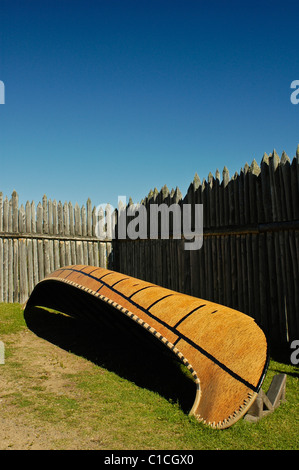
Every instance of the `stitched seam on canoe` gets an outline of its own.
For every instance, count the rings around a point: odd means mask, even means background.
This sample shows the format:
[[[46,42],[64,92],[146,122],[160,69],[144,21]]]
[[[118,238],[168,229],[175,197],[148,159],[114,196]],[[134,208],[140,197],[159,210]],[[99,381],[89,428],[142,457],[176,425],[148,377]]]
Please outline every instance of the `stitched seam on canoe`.
[[[127,298],[130,299],[135,295],[144,290],[147,289],[155,287],[156,286],[148,286],[144,287],[136,291]]]
[[[125,280],[130,279],[128,278],[123,278],[115,282],[112,286],[113,287],[117,284],[124,281]]]
[[[205,306],[207,305],[205,304],[202,305],[195,308],[191,311],[188,313],[177,322],[174,326],[174,328],[176,328],[186,319],[192,314],[196,311]]]

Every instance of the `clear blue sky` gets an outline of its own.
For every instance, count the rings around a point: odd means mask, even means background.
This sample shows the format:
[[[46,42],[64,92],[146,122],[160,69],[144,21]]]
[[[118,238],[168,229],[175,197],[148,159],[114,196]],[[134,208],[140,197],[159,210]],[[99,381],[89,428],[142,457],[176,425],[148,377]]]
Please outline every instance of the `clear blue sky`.
[[[52,199],[82,204],[90,197],[94,205],[109,202],[115,207],[118,195],[130,197],[137,203],[155,187],[160,190],[165,183],[170,188],[178,186],[184,195],[196,171],[201,180],[226,165],[232,175],[254,159],[260,163],[264,152],[271,153],[274,147],[280,156],[284,149],[290,158],[294,157],[299,139],[299,106],[291,103],[291,81],[299,79],[298,0],[270,1],[152,0],[0,0],[0,78],[5,84],[5,104],[0,106],[0,191],[9,196],[14,188],[19,193],[21,202],[41,200],[44,193]]]

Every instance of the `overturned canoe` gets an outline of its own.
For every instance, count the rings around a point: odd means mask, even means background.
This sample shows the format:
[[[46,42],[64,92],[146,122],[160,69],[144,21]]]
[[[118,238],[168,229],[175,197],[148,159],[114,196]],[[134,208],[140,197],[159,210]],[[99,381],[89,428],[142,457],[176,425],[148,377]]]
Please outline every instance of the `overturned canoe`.
[[[130,328],[132,320],[148,331],[175,354],[188,368],[192,374],[196,385],[196,395],[190,414],[213,428],[227,428],[243,416],[253,403],[264,379],[268,364],[267,342],[264,334],[252,318],[231,308],[170,290],[114,271],[92,266],[76,265],[61,268],[52,273],[36,285],[27,303],[27,307],[40,305],[67,313],[73,312],[87,320],[92,311],[92,318],[104,316],[107,321],[112,322],[125,319],[125,328]]]

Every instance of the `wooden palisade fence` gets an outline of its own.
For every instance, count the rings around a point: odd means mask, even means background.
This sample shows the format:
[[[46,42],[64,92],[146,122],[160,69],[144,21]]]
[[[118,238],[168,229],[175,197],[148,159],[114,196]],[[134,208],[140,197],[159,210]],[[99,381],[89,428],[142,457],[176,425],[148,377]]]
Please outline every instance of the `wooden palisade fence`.
[[[100,241],[96,236],[96,211],[90,200],[81,208],[75,205],[48,200],[46,195],[36,208],[34,202],[18,207],[18,194],[14,192],[10,200],[0,194],[0,302],[23,302],[39,280],[57,267],[72,264],[85,264],[107,266],[124,273],[179,291],[235,308],[255,318],[270,340],[280,342],[290,341],[299,338],[299,146],[292,162],[284,152],[280,159],[275,151],[269,155],[264,155],[260,165],[254,161],[230,178],[228,171],[225,167],[221,179],[219,171],[202,181],[196,175],[184,198],[178,188],[170,192],[165,185],[159,193],[156,188],[140,203],[146,207],[148,215],[151,204],[190,204],[194,208],[195,204],[203,204],[203,245],[201,249],[192,251],[184,250],[184,238],[151,239],[147,223],[147,237],[134,239],[107,238]]]
[[[25,206],[18,204],[18,195],[14,190],[10,200],[0,194],[0,302],[25,302],[30,294],[34,286],[49,273],[62,266],[74,264],[87,264],[104,267],[109,266],[111,253],[111,240],[100,241],[95,235],[96,219],[96,207],[92,208],[90,200],[80,208],[77,202],[73,208],[72,203],[64,203],[53,201],[44,196],[42,201],[36,207],[34,202],[27,202]]]
[[[203,204],[203,247],[196,251],[184,250],[184,240],[149,239],[125,240],[117,240],[114,247],[115,268],[124,273],[173,289],[237,309],[255,318],[258,323],[273,342],[284,342],[299,338],[299,146],[292,162],[284,152],[280,159],[275,150],[271,155],[264,154],[260,165],[254,160],[250,166],[247,164],[230,179],[228,170],[224,168],[221,182],[219,170],[214,177],[211,173],[202,183],[196,175],[184,198],[178,188],[170,192],[165,185],[159,193],[155,188],[143,202],[147,209],[153,204],[165,203],[169,205],[175,202],[181,204]]]

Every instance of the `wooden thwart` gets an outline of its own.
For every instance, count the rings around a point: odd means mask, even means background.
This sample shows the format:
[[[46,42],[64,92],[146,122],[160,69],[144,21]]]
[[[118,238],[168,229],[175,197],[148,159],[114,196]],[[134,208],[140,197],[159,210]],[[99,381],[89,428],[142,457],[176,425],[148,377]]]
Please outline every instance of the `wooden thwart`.
[[[254,402],[247,413],[244,418],[247,421],[252,422],[256,422],[265,416],[272,413],[280,404],[280,403],[285,401],[286,381],[286,374],[276,374],[273,378],[267,394],[261,389],[260,390]]]

